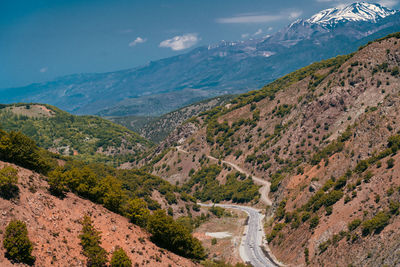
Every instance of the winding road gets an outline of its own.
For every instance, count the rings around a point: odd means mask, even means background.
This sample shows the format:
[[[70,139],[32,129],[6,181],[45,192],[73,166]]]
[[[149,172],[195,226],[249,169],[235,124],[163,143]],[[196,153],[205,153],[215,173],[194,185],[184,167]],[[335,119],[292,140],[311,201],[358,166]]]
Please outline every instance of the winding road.
[[[244,262],[249,263],[254,267],[258,267],[281,266],[281,265],[272,254],[269,249],[268,245],[264,238],[265,236],[264,229],[262,221],[265,216],[258,210],[251,207],[232,204],[208,204],[198,203],[199,205],[209,207],[214,205],[217,206],[230,209],[237,209],[246,212],[248,215],[248,222],[245,228],[239,250],[240,256]],[[264,180],[254,176],[251,177],[255,183],[263,186],[260,188],[261,200],[262,202],[270,206],[272,203],[268,196],[270,188],[270,183]],[[229,165],[240,172],[246,174],[247,177],[251,175],[235,164],[221,159],[221,162]],[[177,151],[187,154],[189,153],[178,146]],[[208,155],[208,158],[218,161],[215,157]]]
[[[245,263],[249,263],[255,267],[271,267],[280,266],[275,258],[271,253],[266,243],[263,245],[263,238],[265,235],[262,222],[264,215],[258,210],[250,207],[230,204],[207,204],[197,203],[202,206],[210,207],[214,205],[220,207],[230,209],[237,209],[246,212],[248,215],[248,222],[245,227],[244,232],[239,249],[240,256]],[[265,247],[265,251],[263,251],[263,247]]]
[[[252,179],[255,184],[260,185],[262,186],[259,190],[261,197],[261,202],[262,202],[268,206],[272,206],[272,202],[269,198],[268,195],[270,191],[270,182],[264,180],[260,178],[253,176],[249,173],[241,168],[237,165],[231,162],[225,161],[226,160],[221,160],[221,162],[231,166],[231,167],[235,169],[239,172],[243,173],[247,176],[251,176]],[[190,153],[184,150],[179,146],[178,146],[176,147],[178,151],[186,154]],[[210,155],[207,155],[208,158],[212,160],[219,161],[218,159]]]

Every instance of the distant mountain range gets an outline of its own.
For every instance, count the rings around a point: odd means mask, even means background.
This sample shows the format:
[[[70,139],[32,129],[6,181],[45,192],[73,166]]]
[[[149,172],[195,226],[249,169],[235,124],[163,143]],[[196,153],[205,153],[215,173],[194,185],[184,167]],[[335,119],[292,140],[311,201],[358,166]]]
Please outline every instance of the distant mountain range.
[[[65,76],[50,82],[34,84],[25,87],[5,89],[0,90],[0,102],[6,103],[15,102],[42,102],[51,104],[76,114],[96,114],[104,116],[148,115],[159,115],[203,99],[225,94],[234,94],[256,89],[283,75],[314,62],[350,52],[369,41],[400,30],[400,12],[386,8],[378,4],[356,3],[344,7],[324,10],[305,20],[298,20],[272,35],[263,38],[236,42],[223,41],[217,44],[198,48],[184,54],[152,62],[144,66],[120,71],[96,74],[78,74]]]

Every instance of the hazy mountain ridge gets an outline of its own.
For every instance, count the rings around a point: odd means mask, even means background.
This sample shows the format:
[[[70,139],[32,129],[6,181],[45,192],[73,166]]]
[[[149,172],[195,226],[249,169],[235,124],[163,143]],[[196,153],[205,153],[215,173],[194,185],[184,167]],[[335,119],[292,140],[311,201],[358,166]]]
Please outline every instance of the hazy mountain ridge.
[[[236,42],[224,42],[207,47],[199,47],[185,54],[152,62],[145,66],[132,69],[101,74],[81,74],[67,76],[48,83],[35,84],[22,88],[2,89],[0,98],[0,102],[46,102],[71,112],[81,114],[91,114],[98,113],[103,115],[159,115],[205,98],[225,94],[232,94],[256,89],[281,76],[313,62],[350,52],[368,41],[399,30],[400,26],[400,13],[384,9],[391,14],[378,19],[368,20],[346,21],[335,24],[335,27],[327,28],[319,24],[299,21],[267,38]],[[141,103],[149,103],[147,107],[150,111],[146,114],[144,110],[137,110]],[[186,96],[181,100],[180,95]],[[375,5],[369,9],[375,9]]]
[[[187,120],[194,116],[196,116],[202,112],[220,105],[222,105],[232,99],[235,96],[225,95],[224,96],[216,97],[191,104],[187,106],[163,115],[159,117],[143,117],[133,116],[111,117],[107,119],[122,125],[138,133],[144,137],[154,142],[158,143],[164,140],[174,129],[178,127]]]

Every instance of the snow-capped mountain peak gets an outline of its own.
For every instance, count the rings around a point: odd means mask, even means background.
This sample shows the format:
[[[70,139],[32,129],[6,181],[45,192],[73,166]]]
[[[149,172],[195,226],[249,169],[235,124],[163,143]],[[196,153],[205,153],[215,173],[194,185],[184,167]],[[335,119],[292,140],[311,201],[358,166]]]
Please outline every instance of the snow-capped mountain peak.
[[[323,25],[323,26],[336,24],[336,23],[346,21],[367,21],[376,22],[378,19],[386,17],[393,14],[397,12],[397,11],[384,7],[379,4],[374,4],[363,2],[358,2],[346,6],[342,8],[334,8],[326,9],[314,15],[305,22],[316,24]]]

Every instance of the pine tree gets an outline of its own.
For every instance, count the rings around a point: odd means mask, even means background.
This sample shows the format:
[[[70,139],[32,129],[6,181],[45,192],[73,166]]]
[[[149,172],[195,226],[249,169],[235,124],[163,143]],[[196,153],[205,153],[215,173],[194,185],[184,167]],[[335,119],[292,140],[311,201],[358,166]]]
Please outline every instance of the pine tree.
[[[100,237],[101,232],[96,230],[92,224],[91,218],[88,215],[83,218],[82,224],[83,226],[81,235],[78,236],[81,240],[81,245],[84,251],[84,254],[87,258],[87,266],[96,267],[101,267],[106,266],[107,262],[107,253],[101,246],[101,235]]]
[[[117,248],[114,252],[111,259],[111,267],[130,267],[132,266],[132,262],[131,261],[124,250],[121,248]]]
[[[24,263],[32,266],[35,261],[35,257],[31,255],[33,248],[32,244],[28,237],[28,233],[26,225],[23,221],[15,220],[10,222],[6,228],[4,241],[3,245],[6,250],[5,256],[10,260],[15,262]]]

